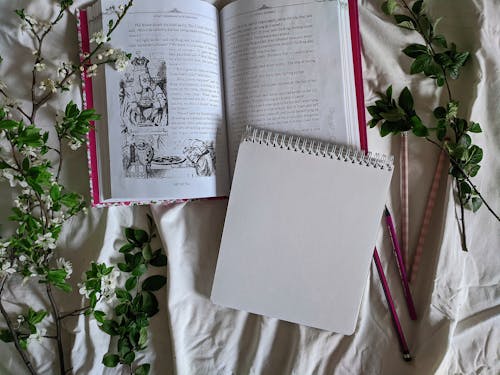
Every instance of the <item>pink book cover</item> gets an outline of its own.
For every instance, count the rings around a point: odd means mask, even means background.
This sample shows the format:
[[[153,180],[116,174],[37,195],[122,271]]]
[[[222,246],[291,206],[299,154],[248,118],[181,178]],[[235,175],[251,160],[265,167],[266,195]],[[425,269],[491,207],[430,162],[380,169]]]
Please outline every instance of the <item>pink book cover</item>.
[[[357,105],[358,119],[361,149],[367,152],[368,150],[364,99],[362,70],[361,47],[361,40],[359,26],[359,16],[357,0],[348,0],[350,24],[352,53]],[[96,136],[95,129],[91,128],[87,138],[87,148],[91,202],[93,207],[102,207],[114,205],[149,204],[155,203],[151,201],[140,202],[138,201],[130,202],[122,202],[114,203],[102,202],[100,198]],[[85,9],[79,9],[76,14],[77,18],[77,24],[80,47],[80,56],[81,62],[84,58],[84,54],[90,52],[90,47],[87,12]],[[84,71],[82,74],[82,82],[83,104],[85,109],[93,108],[92,80]],[[171,200],[169,201],[160,201],[163,203],[184,202],[188,200]],[[222,199],[220,198],[207,198],[210,199]]]

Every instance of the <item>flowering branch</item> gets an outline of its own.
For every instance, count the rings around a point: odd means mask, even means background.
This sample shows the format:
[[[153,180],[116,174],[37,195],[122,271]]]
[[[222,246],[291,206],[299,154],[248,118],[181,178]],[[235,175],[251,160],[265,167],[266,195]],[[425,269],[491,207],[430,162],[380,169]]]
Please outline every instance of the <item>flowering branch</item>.
[[[72,264],[62,258],[54,259],[56,244],[63,225],[68,219],[86,210],[84,198],[76,193],[68,191],[59,181],[63,163],[62,142],[66,141],[72,150],[78,149],[85,141],[92,122],[100,118],[93,109],[81,110],[71,100],[56,119],[54,127],[45,132],[36,125],[38,112],[56,93],[68,91],[74,77],[82,73],[93,76],[98,65],[113,62],[117,68],[124,68],[131,56],[119,50],[108,49],[103,52],[104,46],[132,4],[132,0],[121,7],[116,19],[110,22],[105,40],[101,40],[102,32],[92,35],[93,49],[78,64],[62,63],[56,72],[61,79],[46,78],[40,81],[40,74],[47,71],[47,65],[43,55],[44,43],[54,28],[63,18],[72,4],[73,0],[59,0],[59,9],[55,17],[48,21],[39,20],[26,13],[23,9],[14,11],[23,23],[23,29],[31,35],[35,47],[30,89],[31,97],[31,110],[27,110],[16,100],[9,95],[6,85],[0,81],[0,96],[3,100],[0,104],[0,177],[7,181],[18,194],[9,220],[17,224],[11,237],[0,239],[0,309],[8,328],[0,331],[0,340],[13,343],[31,375],[37,373],[27,354],[28,345],[32,340],[51,339],[56,340],[60,374],[64,375],[72,370],[66,368],[61,321],[68,317],[90,312],[90,306],[68,313],[60,312],[54,294],[54,288],[70,293],[72,289],[68,281],[72,273]],[[55,334],[46,335],[43,328],[38,328],[47,315],[46,311],[34,311],[30,307],[26,313],[18,316],[18,326],[14,325],[2,303],[2,297],[5,292],[4,286],[18,276],[23,277],[23,286],[34,279],[45,285],[48,302],[55,324]],[[48,144],[49,135],[52,131],[56,133],[59,144],[56,148]],[[46,156],[50,152],[55,152],[57,156],[55,163]],[[94,55],[100,60],[95,64],[90,61]],[[106,267],[107,274],[113,274],[113,267]],[[105,282],[107,276],[102,274],[98,282]],[[96,303],[105,297],[100,297],[92,301]]]

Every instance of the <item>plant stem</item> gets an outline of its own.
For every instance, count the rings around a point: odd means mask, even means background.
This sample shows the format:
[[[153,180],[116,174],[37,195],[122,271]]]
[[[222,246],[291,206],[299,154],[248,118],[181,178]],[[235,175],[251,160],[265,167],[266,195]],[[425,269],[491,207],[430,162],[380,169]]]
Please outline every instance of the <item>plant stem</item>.
[[[0,283],[0,311],[3,317],[7,324],[9,331],[13,338],[14,344],[18,352],[22,358],[24,363],[31,375],[38,375],[37,371],[35,370],[28,357],[26,352],[21,348],[17,334],[14,327],[11,322],[7,312],[4,307],[1,298],[4,288],[6,282],[8,277],[4,276]]]
[[[64,356],[64,352],[62,342],[62,337],[61,320],[60,316],[53,294],[50,283],[46,283],[46,291],[50,302],[56,325],[57,346],[60,372],[61,375],[65,375],[66,372]]]
[[[473,183],[465,172],[458,164],[450,155],[446,149],[441,145],[433,140],[427,137],[425,139],[436,146],[441,150],[445,151],[447,156],[450,161],[461,173],[485,205],[493,216],[500,222],[500,218],[487,202],[483,196],[481,194],[474,183]]]
[[[87,306],[82,308],[81,308],[71,312],[64,313],[60,313],[59,319],[62,320],[69,317],[74,316],[78,316],[86,312],[90,307],[91,306]]]
[[[458,178],[454,178],[457,189],[458,195],[458,199],[460,203],[460,216],[461,230],[459,226],[459,228],[462,250],[467,252],[468,251],[467,246],[466,236],[465,221],[464,202],[462,200],[461,195],[462,197],[461,191],[460,180],[459,182]]]
[[[416,31],[421,35],[425,42],[427,47],[430,49],[433,58],[437,55],[432,45],[432,41],[427,38],[423,30],[417,15],[416,15],[408,5],[405,0],[401,0],[403,6],[409,11],[410,15],[415,22],[417,26]],[[453,101],[451,91],[447,77],[445,68],[440,64],[439,65],[442,71],[445,84],[450,102]]]

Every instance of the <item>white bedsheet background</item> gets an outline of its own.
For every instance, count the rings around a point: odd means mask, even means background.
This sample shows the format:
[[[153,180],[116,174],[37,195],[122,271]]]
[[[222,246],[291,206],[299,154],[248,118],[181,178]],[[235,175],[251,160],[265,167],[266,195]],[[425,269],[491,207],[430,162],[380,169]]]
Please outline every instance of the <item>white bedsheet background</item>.
[[[420,374],[495,374],[500,372],[499,330],[500,226],[484,207],[476,215],[467,213],[467,231],[470,253],[461,252],[455,217],[455,208],[448,184],[441,187],[418,280],[412,287],[419,317],[415,323],[409,320],[387,234],[381,229],[377,243],[402,323],[415,360],[410,363],[403,362],[376,270],[373,265],[362,303],[356,333],[349,337],[214,306],[209,299],[227,200],[199,201],[151,208],[169,259],[167,287],[159,294],[161,312],[153,319],[150,349],[145,355],[153,364],[152,374]],[[438,26],[449,40],[472,52],[473,60],[458,83],[452,83],[453,92],[462,104],[462,114],[480,122],[485,132],[472,138],[486,151],[482,168],[475,182],[496,211],[500,211],[499,181],[500,107],[500,0],[431,0],[429,6],[432,15],[445,17]],[[431,82],[408,76],[409,60],[399,52],[405,44],[419,41],[416,36],[393,25],[379,10],[381,0],[361,0],[360,5],[366,104],[374,103],[376,91],[384,90],[392,82],[397,93],[407,85],[427,99],[417,99],[417,108],[433,108],[446,94]],[[66,227],[59,245],[68,250],[63,254],[74,262],[75,276],[83,272],[91,260],[116,261],[123,227],[131,225],[145,227],[149,207],[94,209],[86,216],[77,217]],[[17,28],[12,9],[25,7],[30,14],[49,15],[55,9],[54,0],[33,1],[0,1],[0,53],[5,59],[0,74],[16,97],[26,98],[21,84],[28,81],[28,68],[22,68],[20,63],[32,60],[30,42]],[[109,347],[109,338],[97,328],[95,321],[76,319],[65,321],[67,350],[75,374],[119,374],[117,369],[103,369],[99,362]],[[415,248],[419,229],[439,150],[424,141],[410,137],[411,250]],[[71,19],[56,30],[58,35],[47,44],[49,56],[55,59],[76,58],[75,20]],[[83,150],[66,158],[67,168],[64,177],[68,187],[83,192],[87,191],[86,157]],[[18,312],[26,301],[36,308],[42,308],[43,289],[29,294],[10,283],[9,292],[18,294],[15,299],[8,295],[4,299],[10,311]],[[25,371],[13,346],[0,343],[0,374],[21,374]],[[33,360],[45,375],[54,373],[56,362],[49,350],[51,342],[33,343]],[[381,139],[376,130],[369,130],[369,149],[399,155],[398,139]],[[388,203],[396,218],[400,215],[398,174],[396,167]],[[0,213],[6,217],[10,204],[8,185],[1,183]],[[62,309],[78,308],[82,302],[80,296],[62,297]],[[69,93],[78,102],[82,101],[78,90]],[[17,78],[21,68],[26,81]]]

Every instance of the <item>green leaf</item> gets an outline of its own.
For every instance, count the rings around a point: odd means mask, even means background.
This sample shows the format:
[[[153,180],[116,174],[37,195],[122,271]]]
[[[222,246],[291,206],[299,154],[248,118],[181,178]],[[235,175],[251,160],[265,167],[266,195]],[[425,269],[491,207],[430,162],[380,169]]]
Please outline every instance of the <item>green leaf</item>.
[[[150,317],[154,315],[159,311],[158,308],[158,302],[154,294],[148,291],[144,291],[140,296],[141,296],[141,311],[145,313]]]
[[[47,312],[43,310],[39,310],[41,311],[35,312],[33,310],[33,313],[28,315],[28,322],[34,325],[38,324],[47,316]]]
[[[145,243],[149,240],[149,236],[146,231],[139,229],[134,229],[134,236],[137,242],[141,243],[139,244],[143,244]]]
[[[96,320],[98,322],[102,324],[104,321],[105,314],[104,312],[99,310],[95,310],[93,313],[94,317]]]
[[[407,56],[414,58],[416,58],[424,54],[428,54],[428,50],[426,46],[421,44],[410,44],[410,45],[406,47],[403,51]]]
[[[482,200],[478,197],[472,197],[471,202],[471,208],[474,213],[478,211],[482,204]]]
[[[418,0],[413,4],[412,9],[413,12],[418,15],[422,12],[423,8],[423,0]]]
[[[445,108],[441,106],[435,108],[433,112],[434,115],[436,119],[444,119],[446,116],[447,112]]]
[[[394,17],[396,22],[400,27],[412,30],[416,29],[415,28],[415,24],[414,20],[410,17],[402,14],[395,14]]]
[[[142,284],[142,289],[145,291],[156,291],[162,288],[166,283],[166,277],[159,275],[155,275],[147,278]]]
[[[148,331],[147,327],[142,327],[140,330],[140,334],[138,342],[139,347],[143,348],[147,342],[148,338]]]
[[[404,119],[405,114],[401,109],[397,108],[394,108],[389,111],[385,112],[383,112],[380,114],[385,120],[389,121],[394,122]]]
[[[408,114],[414,113],[413,109],[414,103],[412,95],[407,86],[402,91],[399,97],[398,103],[401,108]]]
[[[467,134],[463,134],[458,141],[458,144],[462,145],[467,148],[471,145],[472,141],[470,136]]]
[[[116,289],[115,292],[117,299],[122,302],[130,301],[132,300],[132,296],[131,295],[128,291],[121,289]]]
[[[450,120],[456,117],[458,113],[459,103],[456,101],[451,101],[447,106],[447,112],[446,119],[449,120]]]
[[[150,364],[143,364],[136,368],[134,375],[149,375],[150,368]]]
[[[421,120],[418,116],[414,115],[415,116],[412,116],[410,120],[412,124],[412,131],[416,136],[420,137],[424,137],[428,135],[428,131],[427,127],[423,124]]]
[[[125,285],[126,290],[129,291],[135,288],[137,284],[138,278],[136,277],[131,277],[127,279]]]
[[[475,177],[477,174],[480,168],[480,165],[478,164],[468,164],[465,168],[464,167],[465,171],[469,176],[470,177]]]
[[[391,133],[393,131],[393,127],[392,123],[388,122],[389,121],[384,121],[381,126],[380,129],[380,133],[381,137],[384,137]]]
[[[142,255],[146,262],[147,262],[152,259],[153,255],[151,247],[152,246],[148,243],[146,243],[143,248],[142,251]]]
[[[119,303],[115,308],[115,312],[117,316],[125,315],[127,313],[128,309],[128,303]]]
[[[19,123],[15,121],[7,119],[5,120],[0,121],[0,130],[11,130],[18,127],[19,125]]]
[[[104,320],[104,321],[100,327],[100,329],[106,333],[111,336],[115,336],[118,335],[118,325],[116,321],[112,320]]]
[[[28,346],[28,342],[27,339],[22,338],[18,340],[20,341],[19,342],[20,346],[23,350],[27,350]]]
[[[111,354],[107,353],[109,354],[104,355],[102,362],[106,367],[110,367],[112,368],[117,366],[119,362],[119,356],[115,354]]]
[[[138,277],[143,275],[147,270],[147,268],[145,264],[140,264],[135,268],[133,269],[132,274],[134,276],[138,276]]]
[[[134,249],[136,246],[134,244],[130,243],[127,243],[120,247],[119,252],[122,253],[127,253]]]
[[[443,48],[447,48],[448,47],[446,39],[443,35],[435,35],[432,41],[437,45]]]
[[[446,136],[447,132],[447,130],[445,122],[443,119],[440,119],[437,124],[437,131],[436,138],[437,136],[438,140],[443,141]]]
[[[161,249],[158,250],[153,253],[153,259],[151,259],[150,264],[153,266],[158,267],[162,267],[167,265],[167,259],[166,255],[161,253]]]
[[[128,365],[130,365],[135,359],[135,353],[132,351],[128,353],[123,357],[123,362]]]
[[[386,93],[387,101],[390,102],[392,98],[392,95],[393,89],[391,84],[386,90]]]
[[[474,164],[478,164],[483,158],[483,151],[479,146],[475,145],[474,145],[470,147],[469,152],[469,157],[468,162]]]
[[[128,272],[132,271],[132,269],[128,264],[122,263],[118,263],[118,265],[117,265],[120,271],[124,272]]]
[[[6,343],[13,342],[14,340],[14,338],[10,331],[7,329],[3,329],[1,330],[0,331],[0,340]]]
[[[468,129],[468,131],[469,131],[473,133],[481,133],[482,131],[482,130],[479,123],[473,122],[472,121]]]
[[[391,15],[394,14],[395,10],[397,9],[398,5],[396,0],[388,0],[383,3],[381,9],[382,7],[382,11],[387,15]]]
[[[417,74],[424,71],[432,62],[432,58],[431,56],[427,54],[423,54],[423,55],[418,56],[412,64],[410,70],[410,74]]]

